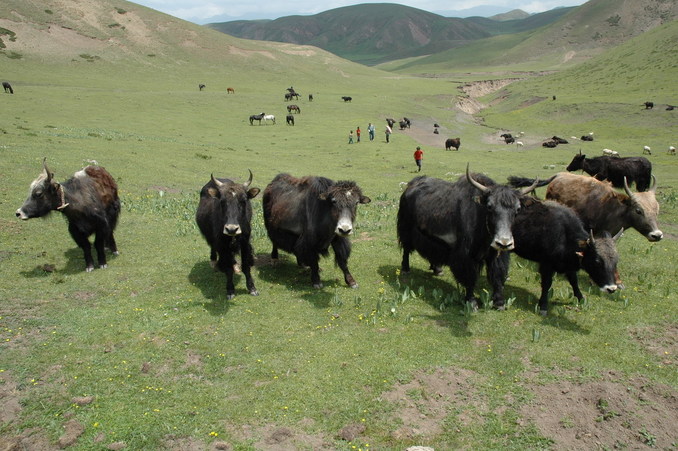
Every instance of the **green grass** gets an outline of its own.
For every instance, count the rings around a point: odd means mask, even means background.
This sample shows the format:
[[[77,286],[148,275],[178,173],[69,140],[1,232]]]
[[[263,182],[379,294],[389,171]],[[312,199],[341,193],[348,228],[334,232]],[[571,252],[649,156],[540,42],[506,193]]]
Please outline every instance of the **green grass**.
[[[413,379],[417,372],[446,368],[470,370],[469,401],[446,406],[441,434],[424,439],[434,448],[518,449],[550,447],[551,440],[520,420],[520,409],[533,397],[525,373],[542,368],[542,384],[570,373],[591,381],[607,370],[627,376],[640,375],[676,390],[676,370],[632,338],[630,330],[661,330],[677,318],[675,263],[678,216],[677,162],[661,148],[674,138],[669,111],[645,112],[614,89],[608,99],[602,89],[525,109],[516,108],[524,96],[573,89],[560,78],[539,78],[536,85],[512,85],[510,99],[484,114],[486,126],[457,122],[450,112],[456,84],[447,79],[406,78],[341,62],[286,67],[284,62],[264,72],[256,59],[244,60],[238,70],[197,61],[190,67],[113,65],[104,60],[49,66],[30,61],[10,61],[3,76],[12,81],[16,94],[2,96],[4,114],[0,119],[0,384],[16,384],[21,410],[16,420],[0,426],[0,437],[13,437],[36,429],[53,443],[62,435],[64,422],[74,418],[86,428],[72,449],[93,449],[122,440],[129,449],[158,449],[179,438],[205,444],[224,439],[238,449],[254,449],[272,425],[318,438],[338,449],[402,449],[420,440],[395,433],[401,428],[397,403],[386,401],[383,394]],[[400,259],[394,228],[401,183],[414,177],[414,140],[396,130],[389,145],[383,141],[383,118],[409,116],[418,124],[437,122],[464,132],[460,153],[425,146],[424,173],[453,180],[468,164],[502,182],[509,175],[547,176],[567,164],[578,147],[515,149],[482,141],[497,128],[522,129],[530,136],[580,134],[593,130],[602,137],[591,149],[610,147],[627,155],[640,153],[638,146],[652,138],[654,171],[660,181],[661,225],[668,238],[654,245],[630,230],[619,244],[626,289],[613,296],[602,295],[580,275],[587,302],[578,306],[563,278],[555,280],[551,314],[545,319],[534,313],[540,283],[533,264],[514,258],[506,293],[513,301],[508,311],[465,311],[450,273],[432,279],[420,257],[413,257],[413,272],[407,279],[397,276]],[[270,246],[263,227],[260,196],[254,200],[253,244],[260,264],[253,270],[260,297],[247,296],[242,276],[236,282],[236,299],[226,301],[224,276],[209,269],[208,250],[193,221],[199,191],[210,175],[246,178],[248,168],[254,172],[254,185],[262,188],[280,171],[356,180],[373,203],[360,206],[350,266],[361,288],[349,290],[329,258],[321,262],[324,290],[312,290],[309,277],[288,254],[276,268],[266,263]],[[13,218],[44,158],[61,181],[94,158],[119,181],[123,210],[116,236],[122,255],[110,258],[108,269],[85,273],[81,252],[71,240],[61,217],[21,222]],[[284,89],[292,84],[303,95],[314,93],[314,102],[301,101],[296,127],[284,126]],[[278,125],[249,126],[247,116],[262,111],[278,115]],[[335,438],[343,427],[358,424],[367,428],[351,444]],[[360,124],[364,143],[346,145],[347,133]],[[379,127],[375,143],[366,142],[369,120]],[[95,402],[80,407],[72,398],[92,395]],[[350,105],[341,101],[342,94],[354,96]],[[465,424],[462,413],[479,419]],[[197,82],[207,83],[206,91],[198,92]],[[227,86],[235,87],[236,95],[225,95]],[[603,98],[613,106],[601,112]],[[489,286],[481,279],[479,295]],[[312,448],[303,440],[295,446]]]

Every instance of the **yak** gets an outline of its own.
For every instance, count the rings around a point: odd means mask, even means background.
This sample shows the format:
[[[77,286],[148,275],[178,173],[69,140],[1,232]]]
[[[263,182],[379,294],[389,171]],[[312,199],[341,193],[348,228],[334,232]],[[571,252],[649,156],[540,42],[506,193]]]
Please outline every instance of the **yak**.
[[[401,196],[397,218],[397,235],[403,252],[401,271],[407,274],[410,270],[409,256],[415,250],[429,262],[435,274],[439,274],[443,265],[449,266],[455,278],[465,289],[465,301],[476,309],[478,304],[474,290],[482,266],[487,265],[487,276],[493,290],[492,299],[494,307],[502,309],[504,305],[503,286],[508,272],[509,252],[515,246],[511,230],[512,223],[527,193],[533,190],[537,184],[519,191],[506,186],[497,184],[487,176],[480,174],[471,174],[467,165],[466,174],[453,183],[444,180],[422,176],[412,179]]]
[[[90,165],[77,172],[69,180],[59,184],[47,166],[45,157],[43,161],[43,172],[31,184],[28,198],[16,212],[16,216],[23,220],[45,216],[56,210],[65,215],[69,225],[68,229],[73,239],[83,251],[87,272],[94,270],[94,264],[89,236],[95,234],[94,246],[97,253],[99,268],[107,268],[105,249],[107,247],[117,256],[118,250],[113,234],[118,221],[121,205],[118,195],[118,188],[114,179],[103,167]]]
[[[210,248],[210,262],[213,267],[225,273],[227,280],[227,299],[232,299],[235,295],[235,288],[233,279],[236,262],[235,256],[240,252],[242,272],[245,276],[247,289],[251,295],[258,295],[251,273],[251,268],[254,264],[254,256],[251,241],[251,227],[252,209],[250,200],[260,192],[260,188],[250,187],[254,175],[250,171],[248,180],[244,183],[238,183],[226,178],[216,178],[212,175],[210,181],[205,184],[200,193],[200,199],[196,214],[196,222],[202,234]]]
[[[330,245],[334,251],[335,261],[343,273],[346,284],[354,288],[359,286],[348,269],[348,261],[351,250],[351,244],[348,237],[353,231],[358,204],[367,204],[372,200],[363,194],[358,185],[352,181],[335,181],[319,176],[294,177],[289,174],[283,173],[277,175],[264,190],[263,199],[263,213],[265,226],[272,245],[271,258],[276,262],[279,256],[278,249],[294,254],[300,266],[309,266],[311,270],[311,281],[314,288],[322,288],[319,272],[319,257],[328,255]]]
[[[538,303],[540,314],[547,315],[549,291],[551,287],[554,273],[564,273],[573,290],[574,295],[580,302],[584,299],[579,287],[577,273],[579,269],[584,269],[593,281],[601,290],[611,293],[617,290],[616,271],[618,256],[615,243],[622,235],[622,229],[613,237],[606,231],[598,238],[594,238],[592,232],[585,230],[583,222],[571,208],[553,201],[541,201],[532,199],[524,203],[524,207],[518,212],[513,223],[512,231],[515,242],[514,253],[521,257],[538,263],[541,280],[541,295]]]
[[[568,171],[582,170],[592,176],[599,180],[609,180],[615,188],[623,188],[624,184],[624,178],[626,178],[628,185],[635,183],[637,191],[645,191],[649,188],[651,181],[652,164],[646,157],[617,157],[603,156],[588,158],[580,152],[573,159],[566,169]]]
[[[13,94],[14,92],[12,87],[10,83],[6,81],[3,81],[2,84],[5,93],[8,93]]]
[[[445,143],[445,149],[449,151],[452,147],[453,148],[458,151],[460,146],[460,138],[459,137],[455,138],[448,138]]]
[[[350,96],[343,96],[341,97],[344,102],[350,102],[352,101],[352,97]]]

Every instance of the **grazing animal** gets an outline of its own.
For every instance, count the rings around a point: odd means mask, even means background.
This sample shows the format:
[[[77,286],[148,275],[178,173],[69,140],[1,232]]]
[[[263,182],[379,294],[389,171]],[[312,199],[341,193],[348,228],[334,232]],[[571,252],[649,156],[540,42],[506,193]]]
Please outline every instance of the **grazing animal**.
[[[295,122],[294,116],[292,114],[288,114],[286,117],[286,121],[287,125],[291,125],[294,126]]]
[[[404,130],[404,129],[408,128],[408,123],[403,120],[404,121],[400,121],[399,124],[400,130]]]
[[[667,105],[666,110],[669,111],[673,111],[675,108],[675,106],[671,105]]]
[[[234,88],[228,87],[227,90],[227,94],[234,94],[235,92]]]
[[[301,110],[299,106],[295,105],[288,105],[287,107],[288,113],[294,112],[299,113],[301,112]]]
[[[392,128],[396,121],[392,118],[387,118],[385,119],[388,125],[388,126]]]
[[[673,146],[669,146],[667,154],[668,153],[670,155],[676,155],[676,148]]]
[[[116,181],[103,167],[90,165],[77,172],[65,182],[59,184],[54,178],[54,174],[48,169],[45,158],[43,162],[43,172],[32,182],[28,198],[16,212],[16,216],[23,220],[45,216],[55,210],[65,215],[69,224],[68,229],[73,239],[83,251],[87,272],[93,271],[94,267],[89,236],[95,234],[94,244],[97,254],[99,268],[107,268],[105,250],[107,246],[115,255],[119,255],[113,234],[121,208]]]
[[[435,127],[433,133],[435,134],[439,134],[439,130],[436,128]]]
[[[589,141],[589,142],[594,140],[593,136],[589,135],[582,135],[580,139],[583,141]]]
[[[652,164],[647,158],[641,157],[626,157],[624,158],[618,157],[603,156],[588,158],[580,152],[573,159],[566,169],[568,172],[582,170],[592,176],[599,180],[609,180],[615,188],[623,188],[625,181],[629,184],[635,183],[637,191],[645,191],[649,188],[651,181]],[[617,153],[608,149],[604,149],[610,152]]]
[[[14,92],[12,87],[9,82],[3,81],[2,84],[5,93],[8,93],[13,94]]]
[[[646,101],[648,102],[644,102],[645,109],[653,109],[654,105],[654,103],[650,101]]]
[[[559,144],[568,144],[568,142],[566,139],[558,137],[559,136],[553,136],[551,139],[551,140],[556,142]]]
[[[276,124],[276,120],[274,115],[270,114],[268,115],[264,115],[263,119],[265,124],[269,121],[271,121],[274,125]]]
[[[604,155],[614,157],[620,157],[620,154],[616,151],[609,149],[606,148],[602,150],[603,154]],[[589,174],[594,176],[597,174]]]
[[[651,155],[651,149],[648,145],[644,146],[643,150],[643,154]]]
[[[517,141],[515,142],[516,146],[520,147],[524,146],[524,143],[521,141]]]
[[[453,148],[458,151],[460,146],[460,138],[459,137],[455,138],[448,138],[445,143],[445,149],[449,151],[452,147]]]
[[[599,288],[611,294],[618,289],[615,279],[618,256],[615,243],[623,235],[621,230],[613,237],[605,231],[600,238],[595,238],[591,232],[587,232],[581,220],[571,208],[553,201],[541,201],[533,199],[526,202],[524,206],[517,214],[513,224],[512,231],[515,242],[514,252],[521,257],[538,263],[541,280],[541,295],[539,301],[539,309],[542,316],[547,314],[549,291],[552,285],[553,275],[557,273],[565,274],[573,290],[575,296],[580,302],[584,299],[579,287],[577,273],[579,269],[584,269]]]
[[[285,99],[285,101],[291,101],[294,97],[291,93],[287,92],[289,93],[285,93],[284,97]]]
[[[206,85],[201,83],[200,85],[199,83],[199,91],[202,91],[206,86]]]
[[[506,137],[504,138],[505,144],[511,144],[515,142],[515,137],[514,139],[511,135],[510,137]]]
[[[344,102],[350,102],[352,101],[352,97],[348,96],[343,96],[341,97]]]
[[[439,128],[440,127],[439,124],[435,123],[434,124],[434,128]]]
[[[240,252],[241,266],[242,272],[245,276],[247,289],[251,295],[258,295],[251,273],[251,268],[254,264],[254,253],[251,244],[251,227],[252,209],[250,199],[255,198],[261,189],[254,187],[250,188],[253,176],[249,170],[249,179],[244,183],[238,183],[226,178],[216,178],[212,175],[211,180],[204,185],[200,193],[200,199],[196,214],[196,222],[202,234],[210,248],[210,262],[211,266],[225,273],[227,281],[227,299],[232,299],[235,295],[235,290],[233,278],[236,261],[236,255]]]
[[[309,103],[311,101],[313,101],[313,99],[314,99],[312,94],[310,94],[308,95],[308,99]]]
[[[405,117],[403,117],[403,121],[406,123],[407,127],[407,128],[411,128],[411,120],[409,118]]]
[[[509,252],[514,246],[514,240],[510,229],[526,193],[533,190],[536,185],[519,191],[499,184],[481,174],[471,174],[467,165],[466,175],[454,183],[439,179],[422,176],[412,179],[401,196],[397,220],[398,239],[403,252],[401,270],[405,273],[410,271],[409,255],[415,250],[429,262],[435,274],[440,274],[442,265],[449,266],[455,278],[465,289],[465,301],[477,308],[474,290],[482,265],[487,265],[487,277],[493,289],[492,300],[495,308],[504,308],[503,286],[508,270]]]
[[[657,225],[657,217],[660,209],[655,195],[656,185],[656,178],[652,176],[653,183],[648,191],[632,193],[627,183],[623,183],[625,194],[615,190],[609,181],[600,181],[593,177],[562,172],[540,182],[538,186],[548,185],[546,198],[557,201],[574,209],[582,220],[586,229],[592,229],[595,235],[599,236],[606,231],[612,235],[616,235],[621,229],[634,228],[651,242],[660,241],[664,235]],[[515,187],[527,186],[535,183],[533,179],[511,176],[508,183]]]
[[[351,250],[351,244],[348,237],[353,231],[358,204],[367,204],[372,200],[365,195],[354,181],[334,181],[324,177],[311,176],[296,178],[288,174],[278,174],[266,188],[263,197],[263,213],[266,230],[273,245],[271,257],[275,262],[278,258],[278,248],[294,254],[299,265],[309,266],[311,270],[311,282],[315,288],[322,288],[319,273],[319,255],[327,256],[329,247],[333,248],[336,263],[343,272],[346,284],[354,288],[358,285],[348,269],[348,261]]]
[[[255,115],[251,115],[249,118],[250,125],[253,125],[253,123],[256,119],[259,123],[260,126],[263,118],[264,120],[265,114],[263,111],[262,113]]]
[[[557,147],[558,143],[557,141],[550,140],[542,143],[542,147],[550,148],[554,148]]]

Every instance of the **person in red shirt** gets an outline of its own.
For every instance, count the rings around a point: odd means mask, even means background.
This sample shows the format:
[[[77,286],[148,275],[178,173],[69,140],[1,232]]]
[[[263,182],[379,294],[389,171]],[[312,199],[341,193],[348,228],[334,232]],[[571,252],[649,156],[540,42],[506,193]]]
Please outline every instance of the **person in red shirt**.
[[[417,146],[416,151],[415,149],[414,156],[415,162],[418,167],[418,172],[420,172],[422,167],[423,153],[423,152],[419,146]]]
[[[356,134],[357,142],[360,142],[361,136],[361,132],[360,127],[357,127],[356,130]]]

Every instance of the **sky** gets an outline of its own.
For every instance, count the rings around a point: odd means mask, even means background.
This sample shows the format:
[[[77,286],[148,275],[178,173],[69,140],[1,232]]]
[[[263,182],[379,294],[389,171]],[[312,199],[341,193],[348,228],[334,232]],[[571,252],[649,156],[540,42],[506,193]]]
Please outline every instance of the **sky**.
[[[557,7],[576,6],[583,4],[587,0],[432,0],[376,1],[329,0],[322,2],[315,0],[184,0],[133,0],[133,2],[185,20],[200,24],[238,20],[272,19],[292,15],[311,15],[336,8],[364,3],[397,3],[449,17],[466,17],[472,15],[488,16],[516,9],[520,9],[529,13],[535,13],[547,11]]]

